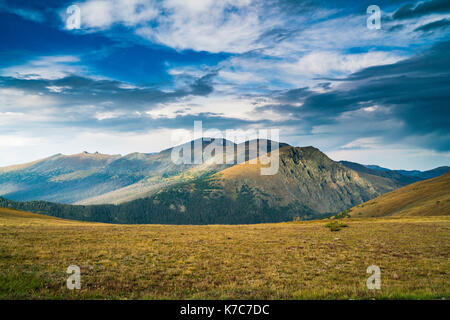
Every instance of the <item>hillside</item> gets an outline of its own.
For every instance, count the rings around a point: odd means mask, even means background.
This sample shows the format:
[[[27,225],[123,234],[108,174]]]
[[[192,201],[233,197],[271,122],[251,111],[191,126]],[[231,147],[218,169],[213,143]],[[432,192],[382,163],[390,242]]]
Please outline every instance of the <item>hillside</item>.
[[[133,182],[137,179],[135,176],[118,174],[111,176],[101,170],[121,157],[120,155],[109,155],[83,152],[83,153],[72,155],[65,155],[59,154],[37,161],[22,165],[0,168],[0,194],[11,199],[22,201],[37,199],[70,203],[75,200],[94,194],[104,193],[119,186],[128,184]]]
[[[39,214],[8,208],[0,208],[0,219],[3,221],[12,221],[17,220],[23,222],[29,222],[34,221],[32,222],[40,221],[44,222],[51,221],[56,221],[67,222],[71,220],[66,220],[60,219],[53,217]]]
[[[450,298],[448,237],[449,217],[418,217],[375,219],[348,219],[346,228],[334,233],[324,226],[328,221],[314,221],[272,224],[225,226],[117,225],[72,221],[0,208],[0,299],[387,299],[435,299]],[[382,269],[382,290],[370,290],[366,289],[367,267],[374,263]],[[81,290],[66,289],[67,266],[77,264],[81,270]]]
[[[272,176],[266,176],[260,175],[260,165],[254,165],[247,162],[224,170],[215,175],[231,199],[235,196],[235,191],[241,189],[245,186],[254,191],[260,201],[265,200],[273,206],[300,205],[300,210],[309,209],[311,214],[335,212],[372,198],[397,188],[393,185],[375,184],[363,178],[357,173],[330,159],[319,150],[313,147],[306,147],[298,148],[287,146],[280,149],[280,165],[278,173]]]
[[[383,195],[367,202],[357,206],[351,209],[350,215],[354,217],[369,217],[392,216],[423,216],[450,215],[450,171],[441,176],[412,184]]]

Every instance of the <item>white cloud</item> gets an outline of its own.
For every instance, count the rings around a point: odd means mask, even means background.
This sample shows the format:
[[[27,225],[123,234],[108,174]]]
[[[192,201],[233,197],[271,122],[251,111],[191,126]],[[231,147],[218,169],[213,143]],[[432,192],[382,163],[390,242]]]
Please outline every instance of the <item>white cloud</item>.
[[[157,16],[158,12],[155,1],[135,0],[92,0],[84,3],[77,4],[81,10],[81,26],[84,28],[104,29],[109,28],[112,24],[117,23],[123,24],[127,26],[134,26],[152,20]]]
[[[122,112],[96,112],[94,116],[94,118],[101,121],[104,120],[117,118],[125,114]]]
[[[11,112],[16,112],[19,110],[25,110],[30,113],[33,109],[42,112],[44,108],[49,108],[53,107],[57,105],[57,98],[47,96],[43,94],[31,94],[21,90],[17,89],[9,88],[0,89],[0,111]]]
[[[261,23],[257,6],[252,6],[251,1],[228,0],[224,1],[186,1],[172,0],[163,3],[164,10],[168,15],[159,15],[157,27],[144,27],[137,30],[138,34],[150,40],[178,49],[192,49],[198,51],[241,53],[258,47],[256,41],[264,31],[270,28],[273,22]]]
[[[261,1],[257,0],[187,0],[148,1],[142,0],[89,0],[84,2],[76,3],[81,9],[81,28],[87,31],[92,31],[108,29],[115,24],[121,24],[129,27],[133,27],[136,34],[146,39],[180,50],[191,49],[198,51],[242,53],[260,47],[257,41],[262,34],[281,23],[279,16],[269,13]],[[61,16],[63,20],[68,19],[65,10],[61,10]],[[264,14],[264,21],[260,20]],[[272,16],[268,20],[268,15]]]
[[[59,79],[71,74],[80,73],[84,73],[86,69],[79,65],[79,58],[75,56],[67,55],[61,56],[43,56],[30,61],[22,65],[16,65],[11,67],[5,68],[1,70],[1,75],[6,76],[10,76],[18,78],[31,80],[34,79],[48,79],[52,80]]]
[[[341,147],[343,149],[348,149],[359,148],[372,149],[376,147],[377,145],[381,144],[381,141],[379,137],[365,137],[367,138],[363,138],[357,139],[351,142],[346,144]]]
[[[312,52],[300,58],[296,63],[284,65],[286,72],[310,76],[348,75],[364,68],[378,65],[391,64],[401,60],[401,57],[387,52],[372,52],[356,54],[342,54],[335,52]]]
[[[48,92],[56,93],[60,93],[65,90],[67,89],[71,89],[71,87],[69,86],[47,86],[46,88],[50,91]]]
[[[145,113],[155,119],[162,118],[175,118],[176,116],[197,115],[204,113],[218,114],[223,117],[233,118],[251,121],[255,121],[267,119],[275,120],[282,120],[286,118],[279,114],[271,111],[259,111],[255,113],[256,102],[255,99],[243,97],[235,96],[215,94],[207,97],[194,97],[178,102],[163,104],[161,104]],[[259,101],[258,106],[264,105]],[[268,104],[271,100],[264,102]]]

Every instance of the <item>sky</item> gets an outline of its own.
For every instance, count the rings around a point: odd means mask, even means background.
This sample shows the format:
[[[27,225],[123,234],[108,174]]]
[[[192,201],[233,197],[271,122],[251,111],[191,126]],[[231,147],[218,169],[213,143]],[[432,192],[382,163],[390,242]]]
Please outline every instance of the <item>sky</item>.
[[[233,130],[237,131],[279,129],[281,141],[296,146],[315,146],[334,160],[345,160],[397,169],[427,169],[450,164],[450,0],[407,1],[399,0],[372,1],[248,0],[157,0],[15,1],[0,0],[0,166],[23,163],[59,153],[72,154],[84,151],[123,155],[134,152],[156,152],[188,139],[193,131],[194,121],[202,121],[203,129]],[[375,4],[381,9],[380,29],[369,28],[367,22],[371,15],[366,9]],[[80,10],[80,28],[71,28],[71,12],[66,9],[75,4]]]

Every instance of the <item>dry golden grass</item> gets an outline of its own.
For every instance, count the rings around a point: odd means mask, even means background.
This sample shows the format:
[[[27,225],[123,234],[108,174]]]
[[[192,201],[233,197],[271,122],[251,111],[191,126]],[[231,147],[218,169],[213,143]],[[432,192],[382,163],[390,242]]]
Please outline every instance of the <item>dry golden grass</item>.
[[[353,217],[368,217],[391,216],[427,216],[450,215],[450,172],[441,176],[409,185],[378,197],[351,209],[350,215]]]
[[[45,299],[52,298],[75,299],[228,299],[311,299],[424,298],[450,298],[450,231],[450,217],[432,217],[360,219],[344,219],[348,227],[333,233],[325,226],[329,220],[273,224],[226,226],[113,225],[70,221],[0,208],[0,297],[4,299]],[[71,291],[66,288],[67,267],[73,264],[81,266],[82,289]],[[374,264],[381,268],[381,290],[371,291],[366,288],[367,267]]]

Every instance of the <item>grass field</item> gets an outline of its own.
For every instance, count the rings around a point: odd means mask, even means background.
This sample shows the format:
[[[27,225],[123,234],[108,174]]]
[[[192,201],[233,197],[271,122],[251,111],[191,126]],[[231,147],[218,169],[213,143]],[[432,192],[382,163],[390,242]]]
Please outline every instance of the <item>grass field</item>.
[[[0,298],[5,299],[133,299],[335,299],[402,298],[407,299],[450,298],[450,216],[420,217],[345,219],[346,227],[335,233],[325,226],[330,220],[272,224],[228,226],[113,225],[70,221],[0,208]],[[67,267],[73,264],[81,266],[81,290],[66,289]],[[381,290],[368,290],[366,285],[368,265],[378,265],[381,269]]]

